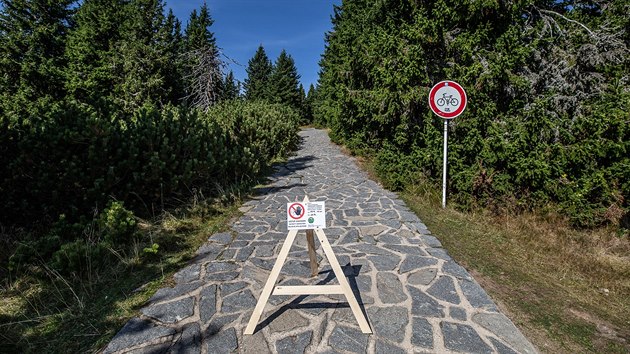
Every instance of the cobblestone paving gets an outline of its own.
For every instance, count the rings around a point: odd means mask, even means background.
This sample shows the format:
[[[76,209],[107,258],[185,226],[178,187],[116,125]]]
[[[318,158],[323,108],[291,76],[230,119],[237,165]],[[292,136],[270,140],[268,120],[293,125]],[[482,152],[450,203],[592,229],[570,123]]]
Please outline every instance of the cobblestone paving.
[[[506,316],[500,313],[494,303],[466,270],[453,261],[441,244],[395,194],[385,190],[358,168],[353,159],[341,153],[322,130],[309,129],[301,132],[303,143],[298,153],[277,171],[255,199],[244,204],[243,215],[232,227],[231,232],[211,235],[192,263],[175,274],[176,287],[159,289],[136,318],[130,320],[106,347],[105,353],[373,353],[536,353],[535,349]],[[373,331],[371,335],[362,334],[343,296],[271,296],[254,335],[242,335],[286,235],[286,203],[301,200],[307,194],[311,201],[326,201],[327,225],[326,234]],[[278,284],[289,285],[314,284],[338,284],[319,246],[320,275],[311,278],[305,235],[300,232],[280,275]]]

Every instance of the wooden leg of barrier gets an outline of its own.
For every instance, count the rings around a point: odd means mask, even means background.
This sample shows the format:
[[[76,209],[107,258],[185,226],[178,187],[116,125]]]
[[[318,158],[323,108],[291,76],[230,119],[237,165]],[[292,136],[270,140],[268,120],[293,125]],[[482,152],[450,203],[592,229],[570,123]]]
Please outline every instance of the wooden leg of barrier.
[[[248,324],[243,334],[252,335],[263,312],[265,306],[273,290],[281,269],[285,262],[291,247],[297,234],[298,230],[290,230],[273,267],[259,299]]]
[[[308,251],[310,260],[311,274],[312,277],[317,276],[318,272],[317,256],[316,255],[314,237],[313,230],[306,230],[306,234],[308,247]]]
[[[328,241],[324,233],[321,229],[315,229],[315,232],[320,242],[322,248],[341,287],[353,313],[361,329],[362,333],[371,334],[372,332],[362,311],[361,310],[349,284]]]

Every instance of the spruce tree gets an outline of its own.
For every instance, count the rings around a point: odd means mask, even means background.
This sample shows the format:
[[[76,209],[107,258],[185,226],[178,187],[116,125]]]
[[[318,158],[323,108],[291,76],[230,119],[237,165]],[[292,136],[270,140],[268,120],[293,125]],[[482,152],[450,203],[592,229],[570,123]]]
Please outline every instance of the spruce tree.
[[[67,35],[71,22],[71,12],[70,5],[75,1],[67,0],[50,1],[42,0],[3,0],[0,12],[0,34],[2,38],[0,45],[0,88],[3,102],[9,103],[19,101],[24,102],[46,96],[56,99],[64,97],[63,72],[65,65],[63,54]]]
[[[121,21],[125,15],[125,2],[121,0],[85,0],[78,9],[75,18],[76,25],[74,29],[69,35],[65,53],[68,63],[68,69],[66,73],[66,87],[69,94],[77,100],[92,104],[113,94],[115,83],[121,80],[116,78],[113,68],[116,54],[115,47],[121,39]]]
[[[299,80],[300,76],[297,72],[294,61],[291,56],[287,54],[285,50],[283,50],[277,59],[272,72],[270,84],[271,98],[273,102],[285,104],[293,108],[298,112],[302,112],[303,102],[299,87]]]
[[[225,100],[230,100],[238,98],[240,94],[240,83],[236,82],[232,70],[226,75],[223,87],[223,91],[222,98]]]
[[[184,62],[182,56],[185,44],[183,38],[181,30],[181,22],[175,16],[170,8],[165,23],[158,35],[159,41],[164,48],[164,63],[163,67],[165,70],[164,75],[165,83],[164,85],[166,101],[175,104],[180,103],[185,96],[185,83],[183,77],[185,75],[184,66]]]
[[[247,100],[267,100],[271,98],[269,85],[273,68],[271,61],[268,58],[262,45],[260,45],[255,54],[249,61],[246,71],[248,75],[244,82],[245,96]]]
[[[115,99],[125,110],[132,110],[142,105],[146,102],[157,103],[163,103],[168,94],[165,89],[166,76],[168,59],[168,44],[158,41],[158,36],[165,26],[164,5],[163,0],[134,0],[127,5],[122,28],[121,41],[116,45],[115,66],[116,76],[118,81],[114,88]]]

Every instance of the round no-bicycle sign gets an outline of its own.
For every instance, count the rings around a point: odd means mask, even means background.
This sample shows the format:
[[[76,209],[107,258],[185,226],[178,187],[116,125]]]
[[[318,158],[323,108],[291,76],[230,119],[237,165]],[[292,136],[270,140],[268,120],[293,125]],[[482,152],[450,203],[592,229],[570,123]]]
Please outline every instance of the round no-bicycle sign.
[[[288,214],[292,219],[297,220],[301,219],[305,214],[305,210],[304,206],[300,203],[294,203],[289,206],[288,210]]]
[[[457,83],[453,81],[441,81],[432,88],[429,95],[429,104],[432,111],[437,115],[445,119],[452,119],[460,115],[465,109],[467,102],[467,98],[465,90]]]

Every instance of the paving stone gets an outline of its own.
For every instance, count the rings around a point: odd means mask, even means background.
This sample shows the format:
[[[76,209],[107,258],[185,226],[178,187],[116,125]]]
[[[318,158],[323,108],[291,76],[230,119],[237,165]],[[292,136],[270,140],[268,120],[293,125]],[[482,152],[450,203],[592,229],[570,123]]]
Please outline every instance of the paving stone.
[[[467,320],[467,314],[465,309],[458,307],[450,307],[449,310],[449,316],[456,320],[465,321]]]
[[[211,335],[205,338],[206,345],[208,353],[219,354],[226,354],[231,353],[238,348],[238,344],[237,340],[236,331],[234,328],[228,328],[230,329],[223,330],[217,333]]]
[[[442,270],[443,272],[454,276],[460,279],[471,280],[472,280],[472,278],[465,268],[464,268],[453,261],[448,261],[443,264]]]
[[[127,322],[123,328],[119,331],[106,348],[103,353],[106,354],[113,353],[124,349],[131,348],[140,344],[175,334],[175,329],[159,326],[158,326],[147,320],[142,320],[138,318],[133,318]]]
[[[167,342],[165,343],[160,343],[140,348],[129,350],[131,351],[126,351],[125,354],[163,354],[167,353],[167,352],[171,346],[171,343]]]
[[[408,283],[415,285],[427,285],[431,283],[436,276],[437,272],[437,268],[426,268],[410,273],[407,279]]]
[[[440,300],[446,301],[455,304],[460,304],[460,299],[455,288],[454,283],[452,278],[447,276],[441,276],[427,289],[427,293],[431,295]]]
[[[343,322],[351,324],[356,324],[357,322],[352,311],[349,307],[345,306],[346,307],[339,307],[335,309],[331,318],[334,321],[338,323]]]
[[[256,238],[256,234],[254,233],[250,233],[240,232],[242,233],[238,233],[234,240],[235,241],[237,242],[242,241],[248,241],[248,242],[252,241]]]
[[[202,284],[202,282],[198,282],[178,284],[173,288],[162,288],[156,291],[156,292],[149,300],[150,303],[156,303],[170,300],[192,292],[199,288]]]
[[[281,273],[299,277],[306,278],[310,277],[311,274],[310,263],[307,261],[288,260],[282,267]]]
[[[206,272],[209,273],[227,272],[231,271],[235,271],[239,269],[239,266],[231,262],[211,262],[213,263],[209,263],[206,267]]]
[[[492,337],[489,337],[490,340],[495,348],[496,351],[500,354],[519,354],[498,340]]]
[[[384,226],[380,225],[376,225],[374,226],[360,227],[360,234],[365,237],[368,236],[375,236],[387,230],[388,230],[388,228]],[[353,226],[357,223],[359,222],[353,222]]]
[[[427,256],[426,252],[425,252],[418,246],[409,246],[405,245],[389,244],[385,244],[384,247],[401,253],[405,255],[410,255]]]
[[[271,352],[268,344],[266,340],[262,331],[258,331],[251,335],[242,335],[242,344],[239,346],[243,354],[260,354],[267,353]]]
[[[381,243],[385,244],[386,246],[389,245],[397,244],[401,244],[403,239],[400,237],[393,234],[387,233],[378,236],[378,241]]]
[[[493,351],[480,337],[476,331],[470,326],[462,324],[453,323],[442,321],[440,325],[442,332],[444,341],[444,345],[447,349],[464,352],[473,353],[492,353]]]
[[[333,348],[354,353],[365,353],[367,348],[368,340],[369,335],[361,333],[359,330],[352,328],[337,325],[334,329],[328,340],[328,344]]]
[[[408,292],[410,293],[412,300],[412,314],[417,316],[432,317],[444,317],[444,307],[435,300],[425,294],[420,290],[414,287],[407,286]]]
[[[473,321],[496,335],[518,351],[524,353],[536,353],[536,351],[533,347],[514,325],[505,315],[497,313],[478,313],[472,316]]]
[[[384,307],[380,308],[376,307],[372,307],[368,309],[368,317],[372,326],[374,333],[380,337],[385,338],[400,343],[404,340],[405,334],[405,329],[409,321],[407,308],[401,307]]]
[[[396,255],[392,254],[389,256],[381,255],[369,256],[367,257],[369,261],[373,264],[376,269],[380,271],[390,271],[395,269],[401,261],[401,257]]]
[[[399,229],[402,225],[402,222],[398,220],[382,220],[381,223],[391,229],[395,230]]]
[[[350,209],[344,210],[345,216],[348,217],[359,216],[359,210],[355,208],[354,209]]]
[[[237,249],[233,248],[228,248],[224,250],[219,257],[217,257],[218,260],[223,261],[230,260],[235,256]]]
[[[173,345],[171,349],[172,354],[201,354],[201,332],[200,327],[198,323],[190,323],[184,327],[181,335],[177,341]]]
[[[445,249],[441,248],[426,248],[427,252],[432,256],[449,261],[453,260],[452,259],[448,254],[448,253]]]
[[[405,354],[408,353],[401,348],[382,340],[377,340],[375,346],[375,353],[378,354]]]
[[[310,322],[303,317],[299,315],[299,312],[292,309],[287,309],[289,310],[284,311],[277,317],[272,320],[269,325],[270,331],[274,333],[281,332],[287,332],[300,327],[306,327]]]
[[[275,246],[269,245],[259,245],[255,246],[255,253],[256,257],[269,257],[273,256]]]
[[[208,338],[222,331],[225,331],[228,325],[235,321],[241,314],[230,314],[232,315],[215,316],[208,325],[202,335],[203,338]]]
[[[386,206],[392,205],[391,200],[384,203],[388,205],[383,205],[384,202],[381,199],[381,204],[382,206],[386,211],[381,212],[378,216],[383,219],[393,219],[397,220],[399,219],[399,215],[398,214],[395,210],[391,209],[388,210],[384,208],[388,207]]]
[[[421,235],[420,238],[426,246],[435,248],[442,247],[442,245],[440,241],[435,237],[430,235]]]
[[[275,260],[264,259],[256,258],[250,258],[249,261],[250,261],[256,266],[263,269],[270,271],[273,267],[275,263]]]
[[[235,260],[240,261],[244,261],[248,259],[254,250],[254,247],[252,246],[246,246],[242,248],[238,251],[238,252],[234,258]]]
[[[200,319],[202,323],[208,322],[212,316],[216,313],[216,295],[217,285],[210,285],[202,290],[200,293],[199,309]]]
[[[379,297],[383,303],[399,303],[406,300],[407,296],[404,292],[402,283],[401,283],[399,277],[392,273],[379,272],[377,275],[377,290]]]
[[[230,295],[223,298],[221,309],[222,313],[223,312],[231,313],[255,307],[257,302],[252,293],[248,288],[244,290]]]
[[[382,255],[389,256],[393,255],[393,253],[382,248],[378,246],[374,245],[359,243],[360,244],[353,245],[349,245],[348,247],[358,251],[363,252],[369,255]]]
[[[241,241],[234,240],[229,246],[232,251],[232,249],[237,252],[241,249],[249,245],[250,243],[250,241],[240,240]]]
[[[409,211],[405,210],[400,210],[399,212],[400,218],[402,221],[413,222],[411,223],[416,222],[420,223],[420,221],[418,217],[413,213]]]
[[[413,346],[425,348],[432,349],[434,345],[434,338],[433,329],[431,325],[425,318],[417,317],[413,317],[412,322],[412,333],[411,342]]]
[[[201,265],[199,264],[192,264],[188,266],[177,272],[173,275],[174,279],[179,283],[188,283],[199,279],[200,275]]]
[[[403,239],[407,239],[409,242],[409,239],[415,239],[416,235],[411,231],[407,229],[401,229],[403,230],[398,230],[394,233],[397,235],[403,238]]]
[[[225,247],[223,244],[207,243],[206,243],[200,247],[196,252],[196,254],[203,258],[208,260],[212,260],[216,259],[218,255],[222,252]]]
[[[221,295],[225,296],[234,292],[242,289],[250,285],[246,282],[240,281],[232,283],[225,283],[220,285]]]
[[[307,331],[302,333],[284,338],[277,341],[276,345],[276,349],[279,354],[301,354],[305,352],[306,347],[310,344],[313,333],[312,331]]]
[[[193,315],[195,300],[191,296],[177,301],[153,305],[144,308],[140,311],[144,315],[155,319],[164,323],[175,323],[180,321]]]
[[[215,242],[223,244],[228,244],[232,242],[233,237],[231,233],[229,232],[221,232],[223,233],[218,233],[211,236],[210,236],[208,240],[212,242]]]
[[[496,305],[492,301],[488,296],[486,292],[474,281],[462,280],[458,280],[458,281],[463,294],[471,305],[476,308],[480,308],[485,309],[491,311],[497,311]]]
[[[351,229],[346,233],[339,239],[338,244],[344,244],[355,243],[359,241],[359,234],[358,230],[354,229]]]
[[[436,258],[412,255],[408,255],[402,262],[399,268],[399,272],[400,274],[404,273],[421,268],[430,266],[438,264]]]
[[[239,274],[239,272],[226,272],[222,273],[208,273],[206,274],[204,279],[210,281],[215,281],[219,282],[224,281],[229,281],[235,279]]]

